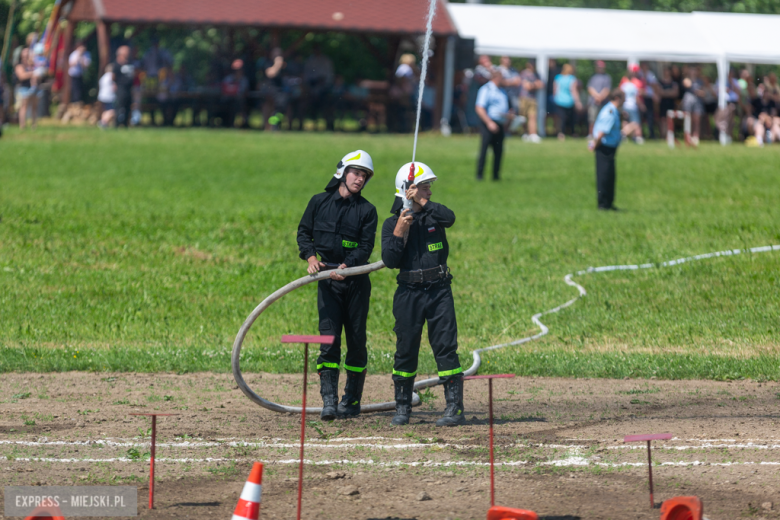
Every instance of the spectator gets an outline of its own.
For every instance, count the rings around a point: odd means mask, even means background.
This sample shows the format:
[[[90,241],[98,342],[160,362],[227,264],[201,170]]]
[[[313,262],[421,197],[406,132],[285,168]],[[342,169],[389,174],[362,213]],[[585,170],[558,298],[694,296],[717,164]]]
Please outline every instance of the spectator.
[[[37,79],[35,76],[33,63],[29,48],[25,48],[21,51],[19,62],[14,68],[14,72],[17,83],[17,95],[19,102],[19,125],[20,129],[25,129],[28,109],[32,111],[32,126],[34,130],[37,125]]]
[[[570,135],[574,134],[574,109],[581,110],[581,104],[579,94],[577,87],[577,80],[573,74],[574,70],[572,65],[567,63],[563,65],[561,73],[555,76],[553,89],[554,95],[554,101],[558,109],[559,120],[558,137],[561,141],[565,139],[565,130],[568,125]]]
[[[519,105],[520,81],[519,74],[516,69],[512,66],[511,60],[509,56],[502,56],[500,59],[500,64],[498,68],[502,72],[504,91],[509,99],[510,108],[514,113],[518,113]]]
[[[414,54],[406,53],[401,56],[395,74],[396,78],[405,78],[411,80],[416,76],[416,58]]]
[[[656,114],[659,84],[658,79],[654,72],[650,69],[647,61],[640,64],[641,78],[644,85],[644,94],[643,98],[645,121],[648,127],[649,135],[650,140],[656,138],[655,128],[657,119]]]
[[[730,144],[732,140],[734,127],[735,116],[737,113],[740,100],[740,88],[739,83],[736,77],[737,73],[732,67],[729,71],[726,84],[726,107],[722,109],[718,108],[715,117],[715,125],[719,133],[720,141],[722,145]]]
[[[133,68],[133,80],[131,90],[131,98],[132,96],[130,124],[134,126],[140,125],[142,121],[142,116],[143,86],[141,82],[143,78],[142,70],[142,63],[138,56],[139,51],[138,47],[132,47],[128,58],[128,62]]]
[[[286,65],[281,48],[273,48],[271,55],[270,65],[265,67],[264,71],[267,81],[264,86],[265,99],[263,107],[263,113],[266,130],[278,129],[281,122],[280,118],[277,114],[284,109],[286,102],[283,90],[283,71]]]
[[[702,132],[708,138],[714,138],[713,129],[710,118],[715,116],[718,106],[718,93],[712,81],[707,75],[703,75],[702,78],[701,99],[704,107],[704,128]]]
[[[557,61],[554,59],[549,59],[548,64],[548,74],[547,76],[548,80],[546,86],[547,103],[546,110],[548,116],[552,116],[553,120],[553,125],[556,130],[559,126],[559,120],[558,111],[554,99],[554,78],[560,73],[560,69],[557,65]]]
[[[638,65],[634,64],[629,67],[628,75],[621,80],[620,88],[625,95],[623,106],[623,110],[626,114],[630,123],[635,123],[638,127],[638,135],[636,135],[635,142],[642,145],[643,139],[641,129],[640,104],[641,96],[640,82],[637,77],[637,73],[639,69]]]
[[[234,126],[238,115],[242,116],[242,122],[246,123],[247,118],[246,113],[246,94],[249,88],[249,83],[243,71],[244,63],[242,59],[235,59],[231,65],[231,72],[221,81],[221,90],[223,101],[226,111],[223,123],[224,127]]]
[[[112,65],[114,82],[116,86],[115,111],[116,121],[117,127],[122,126],[129,127],[132,114],[131,109],[133,98],[133,86],[135,78],[135,67],[130,61],[130,48],[125,45],[118,47],[116,54],[116,62]]]
[[[596,153],[596,176],[598,209],[605,211],[618,211],[614,204],[614,199],[616,179],[615,156],[622,139],[620,109],[626,96],[622,89],[614,89],[610,96],[610,102],[605,105],[598,114],[593,130],[594,138],[589,144],[589,148]]]
[[[500,70],[494,69],[492,73],[491,81],[479,88],[475,110],[480,120],[481,145],[477,168],[477,180],[482,180],[488,147],[492,147],[494,156],[493,167],[493,180],[499,180],[500,166],[503,149],[503,143],[505,135],[504,128],[509,110],[509,103],[506,95],[499,87],[504,77]]]
[[[114,118],[115,113],[114,106],[116,98],[116,85],[114,81],[113,64],[108,64],[103,75],[99,81],[98,101],[102,104],[102,111],[101,118],[98,124],[101,128],[107,128]]]
[[[765,84],[761,84],[757,89],[757,97],[753,103],[756,116],[752,127],[753,133],[758,146],[763,146],[765,142],[770,143],[780,140],[780,118],[777,117],[777,110],[773,95],[772,89]]]
[[[153,38],[151,47],[147,50],[143,57],[142,66],[147,78],[157,78],[161,69],[171,69],[173,65],[173,60],[172,56],[168,50],[159,46],[159,38]]]
[[[304,65],[304,80],[308,86],[309,104],[309,113],[316,123],[321,114],[326,120],[327,130],[334,130],[333,112],[330,110],[329,95],[333,82],[334,74],[333,64],[329,57],[323,54],[319,46],[314,46],[313,53],[306,61]]]
[[[285,114],[289,122],[289,129],[293,130],[293,121],[297,119],[298,123],[297,130],[302,131],[304,128],[304,94],[303,89],[304,83],[303,76],[305,67],[302,56],[295,54],[287,62],[282,78],[283,88],[286,94],[287,100],[286,110]],[[336,98],[333,94],[335,88],[335,80],[328,95],[328,99],[333,100],[329,109],[334,115],[336,112]]]
[[[671,68],[665,67],[658,85],[659,90],[658,95],[660,100],[659,105],[659,119],[661,128],[664,132],[668,129],[667,112],[676,110],[676,101],[679,96],[679,84],[673,79]]]
[[[541,140],[537,132],[538,118],[538,109],[536,97],[536,92],[544,88],[544,84],[536,73],[534,60],[529,59],[526,63],[525,68],[519,74],[520,85],[519,106],[519,114],[527,120],[527,134],[523,136],[523,140],[538,144]]]
[[[71,92],[70,101],[74,103],[82,103],[84,100],[83,95],[84,93],[83,76],[85,69],[89,67],[91,63],[91,55],[87,50],[84,41],[79,41],[76,46],[76,49],[70,54],[68,62],[69,63],[68,72],[71,83]]]
[[[688,72],[688,75],[683,79],[682,86],[683,93],[682,108],[684,112],[691,114],[691,142],[694,146],[698,145],[699,140],[701,117],[704,111],[702,100],[700,96],[703,95],[703,84],[698,75],[698,67],[691,67]]]
[[[769,92],[770,97],[775,104],[776,105],[780,104],[780,86],[777,79],[775,72],[770,72],[764,79],[764,86]]]
[[[483,54],[479,56],[477,65],[474,70],[474,79],[478,87],[479,86],[484,85],[490,81],[492,77],[493,71],[495,68],[489,56]]]
[[[588,134],[591,138],[593,134],[593,126],[600,110],[607,103],[612,87],[612,81],[610,76],[605,73],[605,65],[604,61],[599,60],[595,62],[595,73],[589,80],[587,85],[588,99]]]

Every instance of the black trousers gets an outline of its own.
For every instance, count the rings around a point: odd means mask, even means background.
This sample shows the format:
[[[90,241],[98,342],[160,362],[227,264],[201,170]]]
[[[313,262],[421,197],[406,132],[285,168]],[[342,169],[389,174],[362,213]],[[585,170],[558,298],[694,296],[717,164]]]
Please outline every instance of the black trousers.
[[[485,123],[480,120],[479,128],[481,135],[480,155],[478,160],[477,171],[477,178],[482,179],[486,160],[488,147],[492,147],[494,156],[493,167],[493,179],[498,181],[499,177],[500,167],[503,150],[503,144],[505,136],[503,124],[496,122],[499,130],[495,133],[490,132]]]
[[[117,96],[115,105],[116,115],[116,126],[122,126],[129,127],[130,121],[132,114],[131,108],[132,104],[132,97]]]
[[[564,107],[558,106],[559,123],[560,127],[558,133],[566,134],[567,126],[568,128],[568,135],[574,135],[575,115],[574,107]]]
[[[655,125],[656,127],[655,115],[654,98],[650,97],[645,97],[644,101],[646,109],[645,116],[645,121],[648,127],[649,133],[649,139],[656,139]]]
[[[361,372],[367,367],[366,327],[371,289],[371,284],[368,275],[349,277],[342,281],[327,279],[318,282],[319,329],[321,334],[335,336],[334,344],[321,346],[317,364],[317,370],[338,370],[341,359],[341,339],[342,329],[346,332],[347,352],[344,365],[347,370]]]
[[[607,209],[613,207],[615,189],[616,177],[615,159],[617,148],[602,145],[595,149],[596,163],[596,180],[598,207]]]
[[[71,82],[71,96],[70,101],[71,103],[80,102],[84,102],[83,95],[83,76],[70,76]]]
[[[426,320],[428,324],[428,336],[437,365],[439,377],[445,379],[462,371],[457,353],[457,324],[451,287],[449,283],[441,283],[429,287],[427,284],[412,285],[400,284],[395,292],[393,304],[393,312],[396,323],[394,329],[397,336],[396,351],[394,361],[393,380],[401,380],[414,377],[417,371],[422,330]]]

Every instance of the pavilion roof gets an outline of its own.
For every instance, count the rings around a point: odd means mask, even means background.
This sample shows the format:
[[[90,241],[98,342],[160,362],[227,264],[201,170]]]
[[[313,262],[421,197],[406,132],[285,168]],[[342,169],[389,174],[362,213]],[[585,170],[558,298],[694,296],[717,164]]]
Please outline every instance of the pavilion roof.
[[[425,21],[429,4],[427,0],[77,0],[68,18],[74,21],[87,21],[102,20],[106,22],[208,25],[248,26],[305,30],[319,30],[372,33],[403,34],[425,33]],[[458,34],[448,12],[446,0],[435,0],[437,4],[437,11],[433,26],[434,33],[438,35]]]

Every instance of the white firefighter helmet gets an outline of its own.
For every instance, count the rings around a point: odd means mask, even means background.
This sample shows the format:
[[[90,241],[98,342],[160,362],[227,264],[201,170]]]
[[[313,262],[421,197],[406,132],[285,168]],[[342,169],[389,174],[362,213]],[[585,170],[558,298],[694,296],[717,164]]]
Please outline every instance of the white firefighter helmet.
[[[427,182],[429,183],[435,181],[437,178],[429,166],[421,162],[415,162],[414,165],[415,169],[414,174],[414,184],[418,184]],[[410,162],[402,166],[397,173],[395,180],[395,195],[402,199],[405,197],[405,193],[403,189],[402,190],[404,182],[407,181],[412,163]]]
[[[337,171],[333,176],[340,181],[343,177],[345,170],[349,167],[354,167],[367,171],[367,176],[364,185],[365,186],[374,174],[373,162],[371,157],[365,150],[356,150],[356,151],[346,154],[338,164],[337,167]]]

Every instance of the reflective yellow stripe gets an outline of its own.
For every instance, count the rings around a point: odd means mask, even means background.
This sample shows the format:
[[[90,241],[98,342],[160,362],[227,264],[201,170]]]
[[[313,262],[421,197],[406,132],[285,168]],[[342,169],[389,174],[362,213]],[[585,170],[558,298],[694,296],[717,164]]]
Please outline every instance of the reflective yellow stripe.
[[[356,372],[360,373],[367,369],[365,368],[367,367],[355,367],[349,366],[345,364],[344,366],[345,370]]]
[[[352,157],[347,159],[347,161],[351,161],[355,160],[360,159],[361,155],[359,152],[356,156]]]
[[[413,176],[416,178],[422,175],[424,172],[423,168],[418,166],[419,172],[415,175]]]
[[[342,243],[343,247],[348,248],[356,248],[358,247],[358,243],[345,240],[342,240]]]
[[[324,367],[329,368],[333,368],[338,369],[340,364],[336,363],[330,363],[326,362],[317,365],[317,370],[319,370]]]
[[[432,252],[443,249],[443,242],[433,244],[429,244],[428,247],[429,252]]]
[[[413,377],[416,375],[416,371],[411,373],[399,371],[393,369],[393,375],[397,375],[405,377]]]
[[[445,371],[439,371],[438,373],[439,377],[444,377],[458,374],[463,372],[463,369],[459,367],[459,368],[451,370]]]

